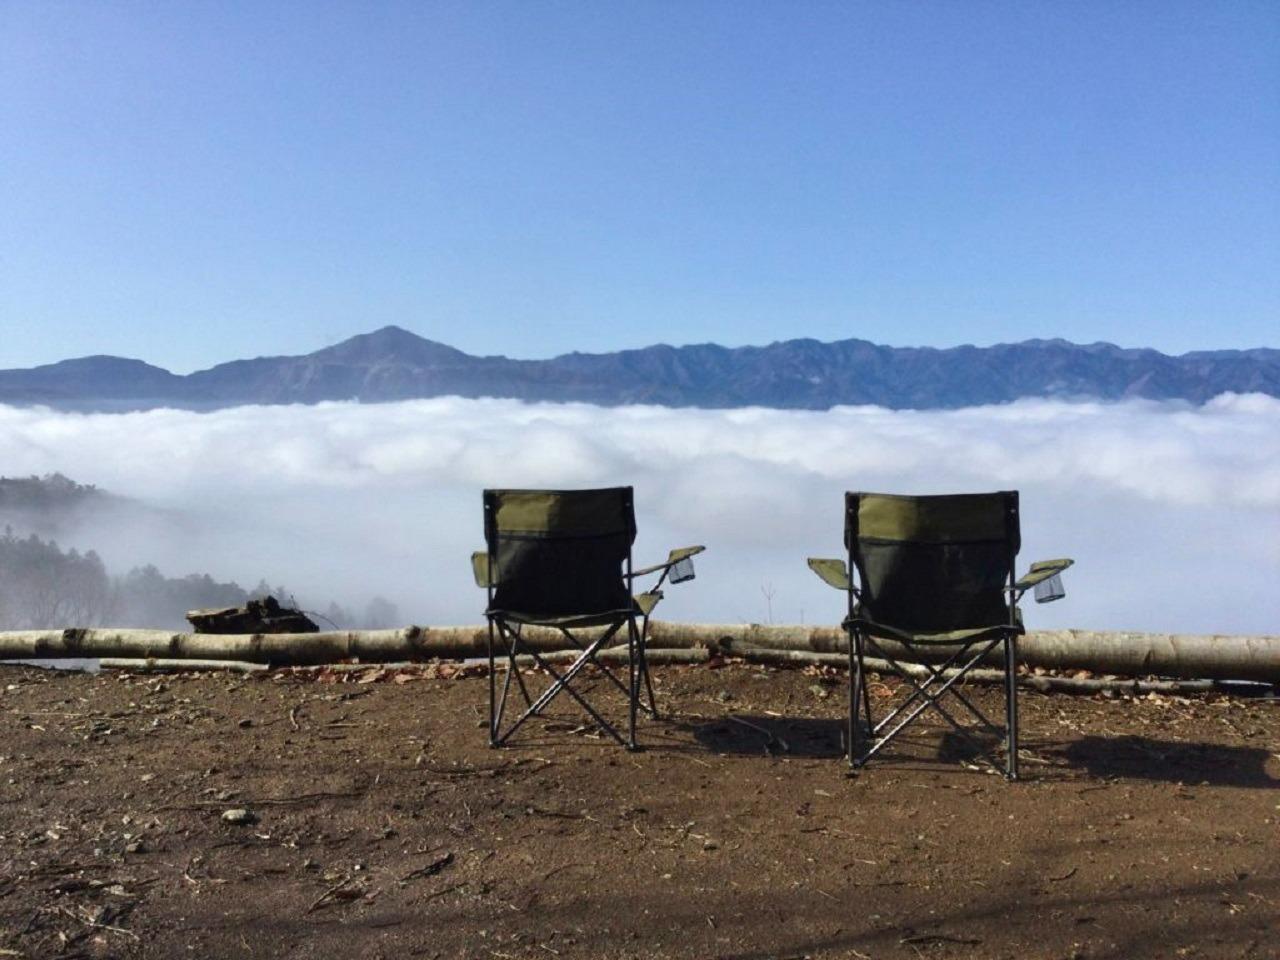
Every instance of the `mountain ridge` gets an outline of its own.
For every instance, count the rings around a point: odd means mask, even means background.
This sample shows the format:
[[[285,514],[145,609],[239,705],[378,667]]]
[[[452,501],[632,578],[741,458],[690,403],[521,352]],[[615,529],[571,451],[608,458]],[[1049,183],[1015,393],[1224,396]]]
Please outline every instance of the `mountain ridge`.
[[[765,407],[811,409],[867,404],[896,408],[941,409],[1005,402],[1027,397],[1112,400],[1134,397],[1202,403],[1223,392],[1257,392],[1280,397],[1280,350],[1262,347],[1245,350],[1202,350],[1173,356],[1148,348],[1123,348],[1109,343],[1075,344],[1058,337],[987,346],[891,347],[856,338],[827,342],[805,337],[760,346],[726,347],[712,343],[675,346],[660,344],[606,353],[573,352],[538,360],[472,355],[396,326],[386,326],[306,354],[238,359],[180,376],[137,359],[98,355],[22,369],[0,370],[0,403],[88,411],[161,408],[211,409],[252,404],[315,403],[330,400],[382,402],[450,395],[546,401],[577,401],[607,406],[640,403],[679,407]]]

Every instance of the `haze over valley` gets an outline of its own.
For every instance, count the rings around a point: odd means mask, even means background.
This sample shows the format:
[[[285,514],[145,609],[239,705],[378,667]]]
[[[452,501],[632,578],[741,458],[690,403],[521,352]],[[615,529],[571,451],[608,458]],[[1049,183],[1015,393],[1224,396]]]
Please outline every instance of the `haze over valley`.
[[[705,542],[695,582],[669,590],[662,618],[717,622],[837,622],[843,601],[808,572],[806,556],[841,556],[841,494],[848,488],[923,493],[1017,488],[1023,493],[1022,561],[1072,555],[1066,601],[1027,609],[1029,625],[1187,632],[1275,633],[1280,616],[1274,573],[1280,568],[1280,399],[1228,393],[1201,405],[1136,400],[1108,403],[1033,399],[945,411],[899,411],[867,406],[816,411],[679,409],[446,398],[378,404],[243,406],[206,413],[169,409],[111,414],[0,406],[0,460],[9,476],[61,473],[111,494],[101,509],[80,507],[44,533],[65,548],[94,549],[113,574],[152,564],[169,577],[206,573],[216,582],[286,584],[303,607],[323,612],[331,602],[360,612],[373,596],[387,599],[404,623],[479,623],[485,598],[471,583],[467,555],[482,546],[480,491],[485,486],[578,487],[632,483],[636,488],[639,563],[661,558],[669,547]]]

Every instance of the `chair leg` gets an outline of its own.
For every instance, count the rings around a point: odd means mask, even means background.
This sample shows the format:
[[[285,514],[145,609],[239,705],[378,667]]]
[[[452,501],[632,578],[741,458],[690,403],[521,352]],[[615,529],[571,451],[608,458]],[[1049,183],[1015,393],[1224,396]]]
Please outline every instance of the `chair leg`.
[[[505,622],[497,622],[496,627],[496,634],[506,647],[507,665],[501,687],[496,699],[496,706],[491,708],[491,746],[502,746],[512,731],[510,730],[505,734],[501,733],[509,696],[511,692],[513,677],[519,681],[521,691],[528,702],[528,695],[516,663],[516,649],[520,642],[519,632],[511,630]]]
[[[646,617],[640,629],[640,641],[639,645],[640,655],[640,667],[647,691],[649,703],[649,712],[654,721],[659,718],[656,706],[656,700],[647,657],[647,638],[648,618]]]
[[[659,719],[659,714],[656,707],[656,697],[647,658],[647,642],[641,641],[641,668],[648,699],[650,716],[655,720]]]
[[[495,749],[498,745],[496,735],[497,731],[495,722],[496,690],[494,643],[494,624],[491,618],[488,623],[488,658],[489,680],[489,746]]]
[[[627,748],[633,751],[637,749],[636,734],[636,723],[640,677],[637,672],[637,659],[639,642],[636,625],[633,619],[628,619],[628,662],[629,680],[628,687],[629,695],[628,699],[629,717],[628,740]]]
[[[863,674],[862,686],[863,698],[863,704],[865,712],[866,728],[868,732],[868,739],[874,735],[875,725],[873,720],[869,688],[869,684],[865,675],[865,670],[862,669],[862,659],[865,655],[865,643],[861,642],[861,637],[858,652],[860,660],[860,669]]]
[[[1009,780],[1018,780],[1018,716],[1017,693],[1017,660],[1016,639],[1014,635],[1007,634],[1005,640],[1007,750],[1007,776]]]
[[[529,693],[521,672],[517,665],[516,658],[516,645],[509,645],[508,650],[509,658],[509,673],[513,674],[518,684],[527,707],[531,705],[533,701],[530,697]],[[516,640],[520,641],[521,629],[518,625],[514,632]]]
[[[848,730],[847,735],[849,767],[851,771],[859,766],[858,710],[864,699],[864,688],[865,680],[862,669],[861,645],[855,630],[849,630],[848,635],[849,659],[849,677]]]

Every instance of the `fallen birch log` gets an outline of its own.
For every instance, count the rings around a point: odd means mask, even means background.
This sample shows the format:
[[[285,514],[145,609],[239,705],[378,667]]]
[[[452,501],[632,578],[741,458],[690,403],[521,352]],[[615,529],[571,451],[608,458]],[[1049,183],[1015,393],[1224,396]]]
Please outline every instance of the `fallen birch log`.
[[[98,665],[102,669],[117,669],[145,673],[159,673],[213,671],[253,673],[266,671],[270,668],[265,664],[240,661],[188,659],[124,658],[101,658]]]
[[[1107,692],[1140,695],[1149,693],[1176,694],[1219,692],[1240,693],[1239,689],[1215,680],[1154,680],[1086,678],[1020,675],[1018,681],[1020,686],[1044,693],[1065,693],[1087,695]],[[739,645],[727,654],[748,663],[767,665],[823,665],[847,670],[848,654],[771,649]],[[650,664],[682,664],[706,662],[713,655],[709,649],[650,649],[647,654]],[[864,658],[864,665],[869,672],[880,674],[904,674],[924,680],[930,675],[926,667],[916,664],[893,664],[878,658]],[[1004,684],[1003,670],[976,668],[965,675],[965,682]],[[598,659],[606,663],[626,663],[626,647],[613,647],[598,652]],[[577,658],[578,651],[563,651],[543,654],[543,659],[553,663],[565,663]],[[535,666],[532,656],[517,656],[517,664],[522,667]],[[956,670],[943,670],[944,679],[954,675]],[[506,669],[504,659],[498,662],[499,669]]]
[[[253,635],[213,635],[112,628],[0,632],[0,660],[120,657],[134,658],[231,660],[279,665],[323,664],[355,659],[366,662],[431,659],[468,659],[487,656],[487,628],[483,626],[410,627],[395,630]],[[1057,670],[1087,670],[1114,675],[1280,682],[1280,637],[1158,634],[1063,630],[1030,632],[1019,641],[1020,660],[1028,666]],[[739,647],[843,654],[847,649],[844,633],[838,627],[690,624],[650,622],[649,650],[702,648],[730,652]],[[567,643],[557,630],[528,628],[523,639],[539,652],[564,649]],[[885,651],[893,657],[903,653],[900,647],[883,640]],[[998,652],[993,652],[992,664],[999,664]]]
[[[1280,683],[1280,637],[1170,634],[1060,630],[1029,632],[1018,641],[1019,660],[1027,666],[1055,670],[1081,670],[1123,676],[1154,676],[1189,679],[1249,680],[1267,683]],[[703,645],[731,651],[736,646],[847,654],[847,640],[839,627],[665,624],[651,631],[651,644],[665,645],[665,631],[678,627],[684,644]],[[902,646],[886,639],[876,641],[893,658],[907,655]],[[984,661],[998,667],[1004,659],[998,646]],[[928,650],[937,661],[947,660],[954,648]]]
[[[436,658],[465,659],[487,655],[487,627],[409,627],[403,629],[286,634],[194,634],[162,630],[103,628],[0,632],[0,659],[129,658],[230,660],[278,665],[324,664],[354,659],[370,662]],[[526,642],[540,650],[564,649],[566,642],[557,630],[529,631]]]
[[[405,627],[400,629],[284,634],[201,634],[149,629],[93,628],[0,632],[0,660],[85,658],[196,659],[252,662],[273,665],[317,665],[357,659],[369,663],[414,659],[471,659],[487,656],[488,629],[482,626]],[[560,631],[546,628],[525,628],[523,642],[539,652],[563,650],[570,646]],[[664,647],[690,648],[694,643],[663,643]],[[580,635],[590,640],[594,631],[582,631]]]
[[[388,671],[403,670],[419,670],[430,666],[435,661],[396,661],[372,663],[346,663],[294,666],[285,669],[301,673],[321,672],[358,673],[380,669]],[[653,665],[676,664],[704,664],[716,654],[704,648],[686,649],[649,649],[647,655],[649,663]],[[625,665],[627,658],[627,648],[623,646],[605,648],[597,652],[597,659],[610,665],[619,664]],[[573,662],[580,654],[581,650],[572,649],[539,652],[545,661],[554,665]],[[526,654],[516,656],[517,665],[525,668],[536,667],[537,663],[532,656]],[[487,661],[473,661],[466,665],[469,669],[483,671],[487,669]],[[505,670],[508,662],[506,655],[494,659],[497,670]]]
[[[1212,680],[1154,680],[1087,678],[1024,675],[1019,677],[1019,685],[1045,693],[1093,694],[1111,692],[1133,695],[1158,694],[1183,694],[1217,692],[1240,693],[1239,686]],[[99,663],[100,668],[145,673],[166,673],[212,671],[259,673],[269,669],[267,665],[235,661],[176,659],[102,658]],[[768,665],[824,665],[847,669],[847,654],[740,647],[729,655],[746,662]],[[691,664],[707,663],[715,654],[707,648],[673,649],[649,649],[647,658],[652,665]],[[294,668],[303,671],[333,670],[340,672],[361,673],[372,669],[413,670],[423,667],[421,662],[401,661],[377,664],[334,664],[305,666]],[[864,662],[869,672],[884,674],[904,673],[921,680],[929,675],[925,668],[915,664],[894,665],[881,659],[867,658]],[[1003,684],[1004,672],[980,668],[970,671],[964,681],[988,684]],[[597,652],[597,660],[615,665],[626,664],[627,647],[611,647]],[[561,650],[542,653],[543,660],[553,664],[568,664],[577,658],[579,650]],[[520,668],[536,667],[536,661],[531,655],[519,655],[515,660]],[[504,658],[495,662],[499,670],[506,670],[508,661]],[[947,669],[942,676],[950,677],[956,671]]]
[[[714,655],[712,651],[704,648],[676,649],[662,648],[647,650],[646,658],[651,665],[693,664],[707,662]],[[611,665],[626,665],[628,653],[626,646],[603,649],[597,652],[596,659]],[[564,650],[544,653],[540,654],[544,660],[553,664],[571,663],[579,656],[580,650]],[[524,667],[536,666],[536,660],[530,655],[518,655],[516,658],[517,666]],[[495,662],[499,669],[504,669],[507,662],[505,657]]]
[[[1135,694],[1177,694],[1219,692],[1241,692],[1238,688],[1213,679],[1179,680],[1144,680],[1020,675],[1017,682],[1020,686],[1046,693],[1094,694],[1108,692]],[[817,653],[808,651],[780,650],[739,645],[729,654],[748,662],[766,664],[821,665],[847,669],[848,657],[846,653]],[[879,658],[864,658],[864,666],[868,672],[880,674],[903,674],[919,679],[929,678],[930,670],[918,664],[902,663],[895,665]],[[988,684],[1004,684],[1003,670],[976,668],[965,674],[964,681]],[[955,669],[941,671],[944,679],[955,675]],[[1267,690],[1266,685],[1257,689]]]

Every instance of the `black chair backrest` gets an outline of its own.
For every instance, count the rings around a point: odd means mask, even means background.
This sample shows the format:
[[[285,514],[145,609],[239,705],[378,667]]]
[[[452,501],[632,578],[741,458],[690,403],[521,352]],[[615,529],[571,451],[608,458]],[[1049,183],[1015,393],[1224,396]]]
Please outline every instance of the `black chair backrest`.
[[[636,530],[631,486],[588,490],[560,491],[532,490],[485,490],[484,495],[485,535],[494,584],[490,608],[556,618],[630,609],[631,595],[623,575],[623,565],[628,562]]]
[[[1010,605],[1005,590],[1010,585],[1020,540],[1017,491],[935,496],[908,496],[847,492],[845,541],[860,579],[860,604],[865,618],[909,632],[938,633],[1010,623]]]

